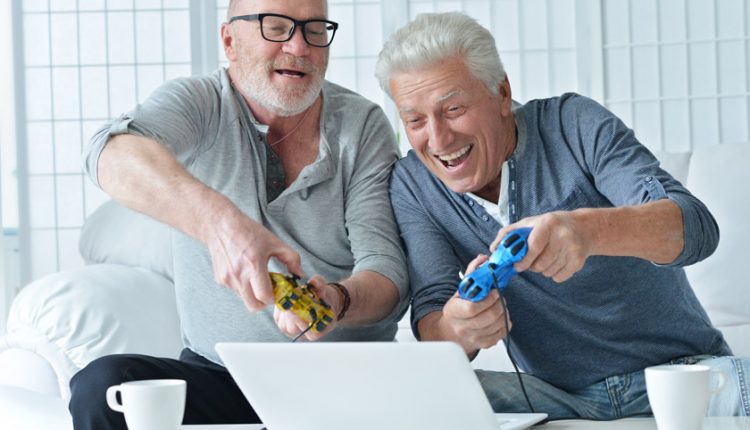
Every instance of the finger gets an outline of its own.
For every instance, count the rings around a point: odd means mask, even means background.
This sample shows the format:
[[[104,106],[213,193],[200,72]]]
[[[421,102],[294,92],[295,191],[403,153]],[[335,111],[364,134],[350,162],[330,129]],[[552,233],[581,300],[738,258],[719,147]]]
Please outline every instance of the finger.
[[[514,264],[514,269],[518,272],[522,272],[531,268],[536,264],[538,259],[545,252],[546,252],[549,245],[549,232],[542,226],[537,226],[532,230],[527,239],[527,251],[525,257],[518,262]]]
[[[504,326],[506,321],[505,308],[501,301],[499,300],[476,316],[473,320],[473,328],[479,331],[488,332],[492,332],[496,331],[498,326]]]
[[[215,282],[220,285],[235,291],[239,293],[239,287],[241,286],[242,282],[237,271],[232,268],[230,260],[225,260],[221,261],[212,257],[212,267]]]
[[[464,274],[467,275],[474,271],[478,267],[489,259],[488,255],[483,254],[479,254],[469,263]]]
[[[290,311],[282,311],[279,320],[279,324],[277,324],[282,331],[289,337],[295,337],[307,329],[308,325],[305,321],[301,320],[297,315]]]
[[[565,254],[559,254],[554,262],[547,268],[542,272],[546,277],[555,279],[553,278],[559,273],[564,270],[567,265],[567,259]]]
[[[283,334],[290,338],[295,336],[294,327],[290,327],[286,316],[287,312],[276,307],[274,307],[274,320],[277,326]]]
[[[561,263],[564,264],[566,253],[563,252],[562,243],[558,240],[548,240],[545,244],[544,248],[537,258],[535,260],[529,267],[530,270],[548,275],[550,271],[555,270],[556,266]]]
[[[256,299],[266,305],[273,304],[275,303],[273,287],[270,276],[266,267],[262,266],[257,268],[254,270],[248,268],[249,273],[248,277],[250,281],[250,287]]]
[[[576,273],[583,267],[583,263],[582,263],[577,260],[573,261],[568,261],[566,265],[557,273],[552,277],[553,281],[560,283],[566,281]]]
[[[265,308],[266,304],[259,300],[258,299],[255,294],[251,282],[245,278],[244,280],[240,279],[231,285],[231,289],[235,291],[249,310],[254,312]]]
[[[335,322],[334,322],[327,326],[325,330],[321,332],[316,332],[312,330],[308,331],[308,332],[305,336],[308,340],[313,341],[319,340],[332,331],[335,325]]]
[[[308,285],[310,285],[315,288],[319,290],[323,288],[327,283],[326,279],[319,275],[314,275],[313,277],[308,280]]]
[[[302,270],[300,256],[294,250],[283,243],[271,254],[284,264],[286,265],[289,272],[301,278],[305,277],[304,271]]]
[[[461,338],[476,348],[487,348],[494,345],[507,334],[504,324],[499,323],[482,330],[475,330],[465,329],[460,334]]]
[[[448,315],[451,318],[455,320],[469,320],[474,318],[484,310],[490,306],[491,306],[492,301],[489,297],[489,295],[483,300],[476,302],[460,298],[458,295],[454,295],[445,305],[444,310]]]
[[[276,325],[279,329],[281,333],[290,338],[292,334],[289,331],[286,325],[286,322],[283,316],[283,314],[286,312],[274,306],[273,318]]]
[[[505,325],[501,326],[495,331],[486,335],[479,337],[475,340],[475,344],[481,348],[485,349],[490,348],[498,344],[501,340],[507,336],[507,332],[504,326]]]
[[[541,273],[546,275],[548,271],[549,271],[556,267],[560,258],[560,254],[556,252],[548,247],[537,258],[534,262],[529,269],[535,272]]]
[[[515,223],[504,227],[499,230],[495,238],[490,245],[490,251],[493,252],[497,249],[503,238],[512,231],[518,228],[520,226]]]
[[[483,323],[478,323],[475,319],[486,310],[498,305],[499,295],[497,289],[491,289],[488,295],[485,299],[478,302],[474,302],[463,299],[456,295],[449,300],[444,309],[444,312],[457,323],[459,321],[468,328],[475,329]]]

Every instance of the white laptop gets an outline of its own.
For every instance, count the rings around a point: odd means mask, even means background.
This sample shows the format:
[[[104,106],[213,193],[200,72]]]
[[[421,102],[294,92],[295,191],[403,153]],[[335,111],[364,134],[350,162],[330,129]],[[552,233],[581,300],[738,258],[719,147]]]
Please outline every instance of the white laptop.
[[[268,430],[401,430],[513,430],[524,429],[546,418],[546,414],[494,414],[463,350],[452,342],[367,342],[351,343],[329,342],[300,343],[218,343],[216,350],[236,382]]]

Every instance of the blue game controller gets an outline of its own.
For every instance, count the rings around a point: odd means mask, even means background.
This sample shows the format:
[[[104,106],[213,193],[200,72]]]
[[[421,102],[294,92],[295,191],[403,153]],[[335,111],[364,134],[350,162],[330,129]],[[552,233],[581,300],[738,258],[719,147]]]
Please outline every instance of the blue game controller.
[[[504,237],[497,248],[486,262],[462,279],[458,286],[458,293],[461,298],[474,302],[484,300],[494,286],[501,292],[506,288],[510,278],[516,274],[513,264],[524,258],[527,252],[527,239],[532,229],[526,227],[514,230]]]

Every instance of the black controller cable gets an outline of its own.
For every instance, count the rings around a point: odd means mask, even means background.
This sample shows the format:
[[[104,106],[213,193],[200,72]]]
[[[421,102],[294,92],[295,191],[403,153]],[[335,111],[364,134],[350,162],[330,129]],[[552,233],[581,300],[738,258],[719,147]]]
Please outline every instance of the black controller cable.
[[[532,413],[536,412],[529,398],[516,361],[511,352],[510,348],[511,340],[509,313],[506,301],[502,293],[495,275],[494,271],[491,271],[494,286],[497,290],[504,309],[504,313],[506,330],[506,340],[504,343],[507,354],[513,366],[528,407]]]
[[[295,342],[304,335],[313,327],[313,323],[311,322],[309,326],[304,330],[292,339],[291,342]]]
[[[535,425],[540,425],[552,421],[575,419],[591,421],[611,421],[624,418],[629,418],[652,417],[653,415],[649,413],[636,413],[632,414],[610,418],[594,418],[582,416],[558,417],[551,419],[547,418]],[[521,388],[528,406],[532,413],[536,413],[536,412],[529,398],[517,364],[510,350],[511,335],[509,330],[506,335],[506,342],[504,342],[507,354],[514,368]],[[493,282],[498,291],[504,309],[505,315],[506,329],[510,324],[507,305],[505,298],[500,291],[497,280],[493,271]]]

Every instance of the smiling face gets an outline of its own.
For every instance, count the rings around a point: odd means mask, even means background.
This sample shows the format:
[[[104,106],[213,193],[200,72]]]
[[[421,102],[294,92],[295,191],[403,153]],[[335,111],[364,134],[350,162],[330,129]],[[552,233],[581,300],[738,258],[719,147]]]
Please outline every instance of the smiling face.
[[[511,109],[510,87],[507,78],[501,83],[497,97],[491,94],[481,81],[474,77],[460,58],[452,58],[426,69],[412,70],[392,75],[390,81],[391,95],[399,110],[409,142],[424,165],[450,189],[458,193],[472,192],[488,200],[497,201],[499,188],[499,176],[502,164],[510,155],[515,147],[515,124]]]
[[[250,98],[252,107],[256,110],[260,108],[272,114],[282,116],[292,116],[302,112],[313,104],[320,93],[328,63],[329,48],[311,47],[305,42],[300,28],[296,28],[290,41],[278,43],[265,40],[261,34],[259,21],[239,21],[222,25],[222,36],[225,52],[230,63],[230,73],[235,83],[246,97]],[[298,20],[317,18],[326,19],[326,0],[246,0],[233,2],[231,16],[261,13],[276,13],[286,15]]]

